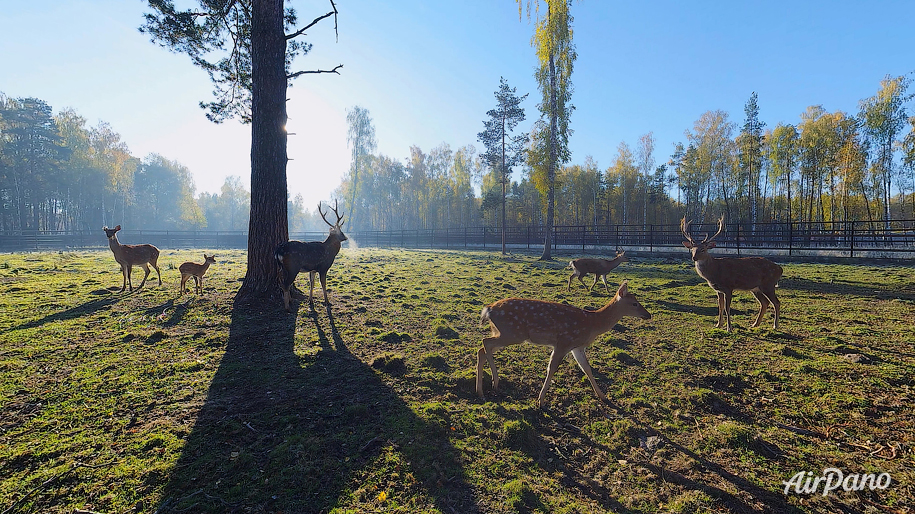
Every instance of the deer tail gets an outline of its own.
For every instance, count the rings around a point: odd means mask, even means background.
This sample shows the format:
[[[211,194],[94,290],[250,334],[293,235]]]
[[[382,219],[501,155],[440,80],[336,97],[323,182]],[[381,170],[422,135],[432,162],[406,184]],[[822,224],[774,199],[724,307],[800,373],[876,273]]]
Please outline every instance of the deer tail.
[[[486,322],[490,321],[490,306],[487,306],[482,309],[481,314],[480,327],[484,326]]]

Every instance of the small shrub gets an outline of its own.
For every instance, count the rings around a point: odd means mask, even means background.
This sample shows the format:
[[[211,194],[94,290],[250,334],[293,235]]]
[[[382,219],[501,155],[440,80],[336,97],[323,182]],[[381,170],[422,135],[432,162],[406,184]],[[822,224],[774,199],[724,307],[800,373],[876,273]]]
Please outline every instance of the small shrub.
[[[436,337],[443,339],[455,339],[459,338],[459,333],[451,327],[444,325],[440,325],[436,327],[435,332]]]
[[[166,339],[167,335],[163,330],[157,330],[148,336],[146,342],[152,344]]]
[[[755,438],[752,430],[748,427],[739,423],[731,421],[726,421],[719,424],[715,427],[717,438],[725,445],[732,448],[738,448],[747,447]]]
[[[404,358],[402,355],[392,354],[382,354],[373,359],[370,365],[373,368],[392,375],[403,375],[406,371],[406,366]]]
[[[444,357],[438,354],[431,354],[424,357],[422,361],[422,365],[439,371],[446,372],[450,370],[450,367]]]
[[[506,422],[503,427],[502,438],[506,445],[511,448],[518,449],[527,448],[533,445],[535,441],[535,436],[533,428],[530,423],[523,419],[518,420],[511,420]]]

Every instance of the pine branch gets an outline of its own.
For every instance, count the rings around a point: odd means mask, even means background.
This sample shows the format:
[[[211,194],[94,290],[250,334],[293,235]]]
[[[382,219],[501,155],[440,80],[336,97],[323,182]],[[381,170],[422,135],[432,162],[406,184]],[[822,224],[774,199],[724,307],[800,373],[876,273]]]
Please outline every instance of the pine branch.
[[[287,75],[287,79],[293,79],[299,76],[306,74],[331,73],[339,74],[338,70],[344,66],[341,64],[336,66],[330,70],[316,70],[300,71]]]
[[[309,29],[314,26],[321,21],[333,15],[335,20],[335,33],[338,35],[337,17],[338,13],[336,6],[333,0],[330,1],[333,11],[326,13],[326,14],[316,18],[309,24],[301,29],[293,33],[285,36],[287,40],[293,39],[305,33]]]

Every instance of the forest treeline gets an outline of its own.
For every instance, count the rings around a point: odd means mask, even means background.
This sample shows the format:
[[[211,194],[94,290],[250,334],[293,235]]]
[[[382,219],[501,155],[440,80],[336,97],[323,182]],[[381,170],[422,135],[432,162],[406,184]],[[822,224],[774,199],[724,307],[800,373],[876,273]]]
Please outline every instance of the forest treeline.
[[[910,78],[886,76],[876,94],[859,102],[859,113],[829,112],[819,105],[808,107],[797,124],[779,123],[770,129],[759,118],[758,98],[754,92],[746,102],[742,124],[731,121],[729,114],[721,110],[707,111],[684,134],[685,140],[676,144],[669,156],[658,152],[653,134],[645,134],[633,145],[621,142],[610,165],[603,169],[592,159],[560,168],[555,183],[555,225],[619,225],[676,224],[684,214],[694,220],[712,221],[724,213],[729,223],[867,221],[880,225],[888,220],[915,219],[915,116],[908,116]],[[374,148],[371,119],[363,108],[352,110],[362,116],[349,116],[352,167],[335,194],[346,204],[352,230],[388,230],[499,225],[502,194],[498,165],[487,165],[471,144],[454,150],[445,142],[427,152],[413,145],[405,162],[366,150]],[[543,225],[547,183],[533,171],[529,159],[521,168],[521,177],[506,188],[506,226]]]
[[[858,113],[829,112],[821,106],[809,106],[796,124],[779,123],[769,129],[760,119],[756,93],[748,99],[740,125],[721,109],[704,113],[667,155],[657,149],[651,132],[632,144],[621,142],[609,166],[603,169],[591,158],[561,168],[556,176],[555,225],[675,224],[684,215],[698,221],[711,221],[723,213],[730,223],[782,221],[871,221],[877,224],[895,219],[915,219],[915,117],[908,114],[910,78],[887,76],[874,96],[860,100]],[[50,105],[37,98],[10,98],[0,93],[0,230],[94,230],[106,224],[121,224],[136,229],[211,230],[247,230],[250,196],[238,177],[228,176],[219,193],[197,193],[190,169],[159,154],[135,157],[114,129],[103,121],[91,128],[77,112],[69,108],[54,114]],[[333,196],[339,201],[350,231],[443,228],[501,224],[502,174],[470,144],[454,149],[446,142],[427,151],[413,145],[405,161],[375,153],[374,130],[367,110],[356,106],[348,117],[353,164]],[[540,225],[545,221],[545,183],[526,162],[506,188],[506,226]],[[324,229],[318,214],[298,196],[288,202],[290,232]]]
[[[50,105],[37,98],[10,98],[0,93],[0,231],[35,230],[70,231],[99,230],[102,226],[121,224],[132,229],[185,230],[248,230],[250,194],[236,175],[227,177],[219,193],[197,193],[191,172],[186,166],[155,153],[142,157],[134,156],[116,131],[104,121],[92,128],[74,109],[64,109],[55,115]],[[291,230],[312,230],[323,224],[311,210],[306,211],[300,195],[288,204]]]

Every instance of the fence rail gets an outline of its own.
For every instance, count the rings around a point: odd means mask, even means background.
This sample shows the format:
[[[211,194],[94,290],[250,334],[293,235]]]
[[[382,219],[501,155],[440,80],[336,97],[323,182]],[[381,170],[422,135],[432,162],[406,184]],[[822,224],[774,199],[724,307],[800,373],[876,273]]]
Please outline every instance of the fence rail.
[[[727,224],[724,231],[716,240],[718,250],[725,254],[758,253],[804,257],[812,255],[834,257],[915,258],[915,220],[895,220],[887,224],[857,221],[847,222]],[[679,248],[683,239],[678,225],[619,225],[602,227],[586,226],[556,226],[553,230],[552,244],[555,249],[606,252],[619,248],[641,252],[664,253]],[[501,248],[501,229],[497,227],[468,227],[460,228],[352,232],[347,234],[351,240],[361,246],[417,248],[496,249]],[[247,231],[187,231],[125,230],[121,232],[121,241],[128,244],[149,243],[164,248],[247,248]],[[106,246],[106,241],[101,231],[62,232],[58,231],[23,231],[19,232],[0,232],[0,252],[89,248]],[[524,248],[536,249],[542,247],[545,233],[542,226],[506,227],[506,245],[513,249]],[[327,236],[322,232],[291,233],[291,239],[320,240]],[[718,227],[709,224],[692,228],[695,233],[714,232]]]

